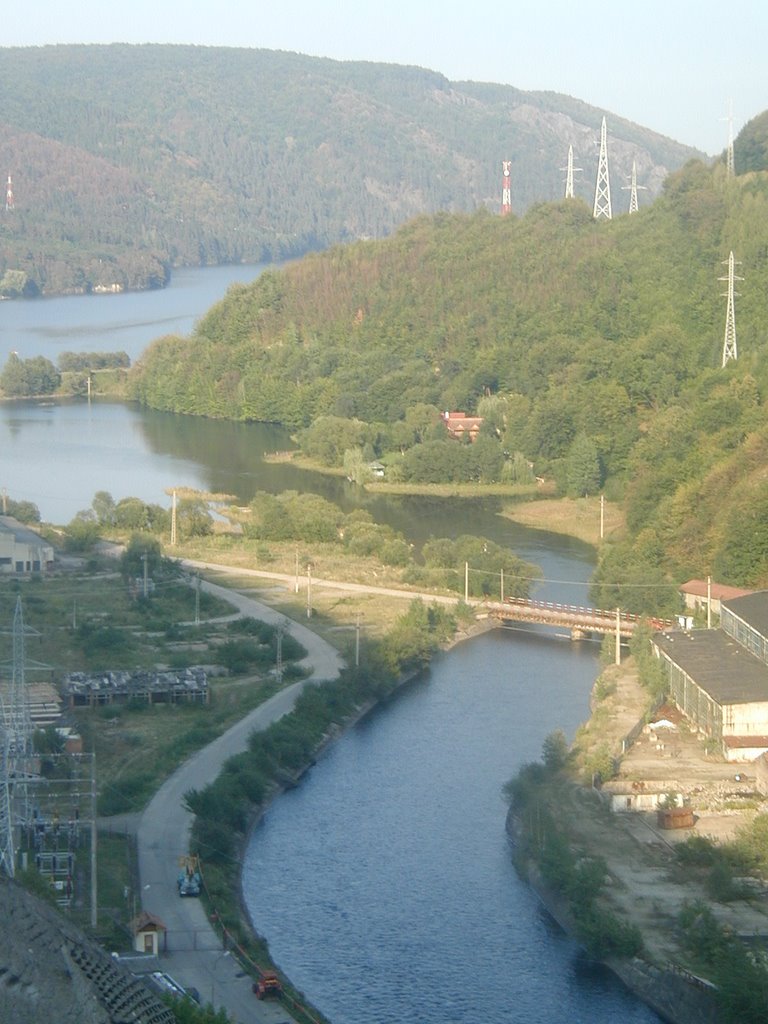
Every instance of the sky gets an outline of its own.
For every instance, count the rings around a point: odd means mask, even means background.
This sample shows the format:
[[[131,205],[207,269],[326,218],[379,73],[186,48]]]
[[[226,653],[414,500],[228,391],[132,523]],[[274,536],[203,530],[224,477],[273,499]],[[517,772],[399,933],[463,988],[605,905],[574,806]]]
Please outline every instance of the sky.
[[[361,60],[416,65],[438,71],[452,81],[471,80],[506,84],[525,90],[562,92],[713,155],[727,147],[730,115],[735,137],[745,123],[768,107],[768,67],[765,56],[768,33],[768,4],[761,0],[649,0],[608,4],[596,0],[356,0],[164,0],[136,0],[110,5],[101,0],[35,0],[26,6],[8,1],[0,30],[0,46],[36,46],[60,43],[170,43],[286,50],[340,60]]]

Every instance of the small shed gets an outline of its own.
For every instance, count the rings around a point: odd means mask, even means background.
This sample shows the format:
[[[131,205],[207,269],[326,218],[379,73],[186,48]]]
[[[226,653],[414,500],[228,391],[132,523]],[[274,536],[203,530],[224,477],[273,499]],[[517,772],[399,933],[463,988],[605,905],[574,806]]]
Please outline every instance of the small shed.
[[[137,952],[158,956],[161,949],[165,951],[166,947],[167,928],[159,918],[147,911],[143,911],[129,923],[133,938],[133,947]]]
[[[714,614],[719,615],[722,601],[744,596],[751,594],[753,591],[698,579],[692,579],[683,584],[680,588],[680,593],[684,600],[686,609],[694,611],[701,609],[706,610],[708,600],[711,605],[711,610]]]

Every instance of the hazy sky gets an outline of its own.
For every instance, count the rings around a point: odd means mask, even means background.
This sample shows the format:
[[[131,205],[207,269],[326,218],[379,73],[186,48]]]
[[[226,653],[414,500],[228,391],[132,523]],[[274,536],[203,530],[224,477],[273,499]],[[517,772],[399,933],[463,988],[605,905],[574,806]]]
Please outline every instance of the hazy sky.
[[[644,0],[618,0],[610,5],[599,0],[371,0],[255,0],[134,0],[110,5],[101,0],[35,0],[25,5],[6,0],[0,43],[4,46],[62,43],[155,42],[280,49],[343,60],[366,60],[417,65],[441,72],[452,80],[470,79],[566,93],[712,154],[722,151],[728,140],[727,114],[732,103],[734,133],[768,106],[768,4],[763,0]]]

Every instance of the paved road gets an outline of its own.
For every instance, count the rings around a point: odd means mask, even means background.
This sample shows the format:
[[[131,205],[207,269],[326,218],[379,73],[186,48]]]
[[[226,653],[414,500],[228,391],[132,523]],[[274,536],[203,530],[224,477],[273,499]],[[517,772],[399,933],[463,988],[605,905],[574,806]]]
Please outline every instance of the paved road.
[[[287,1022],[292,1019],[280,1002],[259,1002],[251,992],[251,983],[232,956],[223,948],[197,900],[179,898],[176,888],[179,858],[188,851],[192,816],[183,806],[184,793],[193,788],[201,788],[217,777],[226,759],[246,748],[250,733],[264,728],[291,711],[305,685],[336,677],[342,665],[338,652],[305,626],[290,621],[270,607],[227,588],[204,582],[203,587],[235,605],[241,613],[272,623],[283,622],[308,652],[304,664],[312,669],[309,678],[290,685],[253,711],[218,739],[192,757],[165,782],[141,815],[137,832],[142,908],[158,916],[167,926],[167,952],[163,958],[165,970],[186,987],[195,986],[204,1002],[212,1002],[216,1008],[224,1007],[238,1024]],[[205,566],[225,571],[228,567]],[[232,569],[239,576],[244,571]]]

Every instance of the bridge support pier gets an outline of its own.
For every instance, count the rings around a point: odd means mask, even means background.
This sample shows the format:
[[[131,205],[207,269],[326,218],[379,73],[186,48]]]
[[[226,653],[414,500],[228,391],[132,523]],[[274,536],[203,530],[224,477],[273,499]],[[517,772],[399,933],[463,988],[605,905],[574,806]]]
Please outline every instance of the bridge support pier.
[[[586,631],[579,627],[571,627],[571,638],[573,641],[582,640],[586,638]]]

